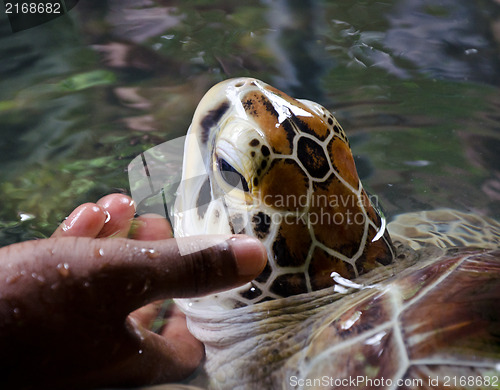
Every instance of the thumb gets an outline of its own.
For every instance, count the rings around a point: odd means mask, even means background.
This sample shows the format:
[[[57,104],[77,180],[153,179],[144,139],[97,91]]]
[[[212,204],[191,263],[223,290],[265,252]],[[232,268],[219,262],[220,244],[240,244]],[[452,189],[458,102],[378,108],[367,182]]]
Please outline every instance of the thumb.
[[[30,306],[36,311],[43,310],[43,305],[53,305],[58,303],[72,307],[86,308],[93,313],[114,317],[123,316],[147,303],[158,299],[200,296],[235,287],[253,279],[261,272],[267,261],[266,249],[258,240],[243,235],[225,236],[208,236],[203,236],[155,241],[139,241],[119,238],[107,239],[96,239],[81,237],[66,237],[20,243],[0,250],[0,258],[5,256],[10,266],[0,269],[0,288],[4,299],[13,296],[24,301],[26,309]],[[190,248],[182,251],[178,248]]]

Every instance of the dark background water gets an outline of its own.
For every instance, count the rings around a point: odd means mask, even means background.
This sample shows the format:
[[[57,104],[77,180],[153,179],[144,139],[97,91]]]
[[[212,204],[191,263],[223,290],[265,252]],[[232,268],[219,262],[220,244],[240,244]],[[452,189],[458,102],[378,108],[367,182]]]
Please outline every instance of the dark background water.
[[[448,207],[500,217],[500,3],[496,1],[449,0],[437,1],[408,0],[368,1],[182,1],[82,0],[68,15],[34,28],[13,34],[4,14],[0,12],[0,245],[49,235],[74,206],[112,192],[128,192],[127,164],[141,151],[185,133],[199,99],[213,83],[235,76],[256,76],[296,97],[316,100],[334,112],[348,134],[362,180],[369,191],[378,195],[388,217],[407,211]]]

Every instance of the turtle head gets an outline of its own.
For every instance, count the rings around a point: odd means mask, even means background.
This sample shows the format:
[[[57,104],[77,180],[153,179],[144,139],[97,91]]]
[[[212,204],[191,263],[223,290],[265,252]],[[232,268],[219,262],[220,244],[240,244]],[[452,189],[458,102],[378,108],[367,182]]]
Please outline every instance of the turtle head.
[[[188,190],[179,194],[184,203],[183,208],[195,210],[176,227],[176,234],[185,235],[209,233],[242,233],[259,238],[268,250],[268,263],[262,274],[248,285],[217,296],[226,305],[239,306],[319,290],[333,285],[332,272],[350,279],[393,261],[393,250],[389,235],[385,228],[385,219],[378,210],[375,198],[370,198],[364,190],[358,176],[348,140],[341,126],[330,112],[315,102],[295,99],[257,79],[239,78],[225,81],[212,88],[201,101],[197,109],[189,132],[191,137],[186,146],[184,174],[202,167],[207,174]],[[192,154],[193,146],[195,142],[199,153]]]

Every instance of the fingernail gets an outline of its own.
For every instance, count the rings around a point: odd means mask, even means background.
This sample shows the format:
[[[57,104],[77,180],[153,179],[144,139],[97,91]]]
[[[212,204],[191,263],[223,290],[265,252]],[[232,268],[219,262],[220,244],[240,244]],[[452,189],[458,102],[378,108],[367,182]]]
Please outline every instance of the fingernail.
[[[61,229],[65,232],[71,229],[79,219],[84,212],[88,213],[89,208],[93,213],[100,213],[104,210],[94,204],[86,203],[76,208],[63,222],[61,225]]]
[[[236,235],[229,240],[231,247],[236,259],[238,272],[240,276],[258,275],[263,269],[267,262],[267,252],[263,244],[256,239],[242,235]]]

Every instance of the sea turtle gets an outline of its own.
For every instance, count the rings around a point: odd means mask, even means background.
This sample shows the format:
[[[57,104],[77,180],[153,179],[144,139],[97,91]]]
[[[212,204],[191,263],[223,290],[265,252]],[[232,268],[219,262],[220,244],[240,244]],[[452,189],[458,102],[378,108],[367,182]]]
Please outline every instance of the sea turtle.
[[[295,99],[261,81],[249,77],[226,80],[212,88],[201,101],[195,113],[186,144],[182,184],[179,188],[174,214],[175,234],[181,236],[208,233],[244,233],[262,240],[268,250],[268,264],[260,276],[243,287],[201,298],[176,300],[187,316],[189,330],[206,345],[206,369],[210,389],[374,389],[499,388],[500,377],[500,224],[490,219],[448,209],[409,213],[397,218],[387,226],[375,197],[367,196],[358,177],[347,137],[334,116],[318,103]]]

